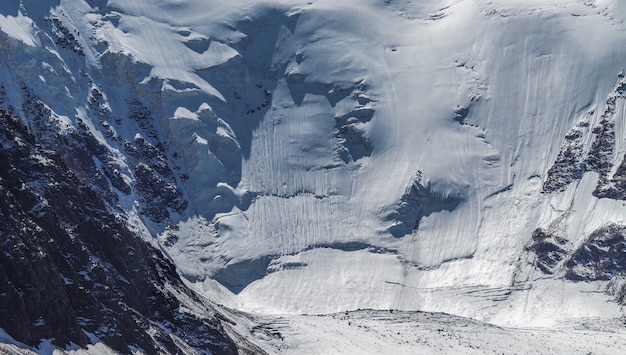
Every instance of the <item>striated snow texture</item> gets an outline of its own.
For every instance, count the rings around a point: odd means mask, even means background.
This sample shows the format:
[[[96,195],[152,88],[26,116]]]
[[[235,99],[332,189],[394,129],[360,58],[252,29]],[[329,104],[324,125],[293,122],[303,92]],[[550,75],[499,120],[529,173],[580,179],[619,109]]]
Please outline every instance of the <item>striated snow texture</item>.
[[[81,182],[95,186],[111,211],[126,219],[128,226],[172,260],[181,276],[209,299],[238,310],[271,314],[322,314],[364,309],[444,312],[504,326],[550,326],[573,319],[622,318],[626,281],[626,81],[623,70],[626,63],[626,4],[618,0],[470,0],[226,1],[21,0],[0,4],[0,74],[2,106],[15,110],[45,149],[55,149]],[[58,137],[75,137],[66,145]]]

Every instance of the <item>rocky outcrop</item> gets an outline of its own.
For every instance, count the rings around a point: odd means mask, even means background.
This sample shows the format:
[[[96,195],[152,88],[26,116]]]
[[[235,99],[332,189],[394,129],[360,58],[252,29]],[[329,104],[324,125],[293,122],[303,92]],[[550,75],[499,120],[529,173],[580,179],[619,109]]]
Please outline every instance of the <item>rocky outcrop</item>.
[[[563,191],[570,184],[581,179],[585,172],[595,172],[599,174],[599,179],[593,195],[599,198],[606,198],[622,200],[626,200],[626,155],[613,175],[613,157],[616,144],[615,121],[617,113],[617,106],[618,100],[626,100],[626,83],[623,72],[619,74],[617,83],[605,102],[605,106],[598,123],[590,127],[588,116],[575,125],[567,134],[562,144],[558,155],[554,163],[548,171],[544,182],[542,192],[549,193]],[[586,146],[583,142],[591,135],[591,144]],[[590,111],[589,116],[594,113]]]
[[[135,186],[138,191],[141,209],[140,212],[155,222],[164,222],[170,215],[170,211],[179,213],[183,213],[187,207],[188,203],[184,198],[181,191],[177,188],[174,174],[170,168],[165,157],[156,147],[151,144],[138,133],[132,143],[127,141],[124,144],[125,150],[134,162],[134,166],[133,171],[135,179]]]
[[[626,82],[624,74],[620,73],[613,91],[609,94],[597,124],[590,126],[590,118],[595,112],[589,112],[587,116],[576,124],[566,135],[555,162],[549,170],[541,192],[548,193],[564,191],[570,184],[580,180],[585,172],[594,172],[598,174],[598,182],[592,194],[596,197],[618,200],[626,200],[626,154],[618,166],[614,167],[616,143],[616,121],[618,100],[626,100]],[[626,227],[615,224],[610,224],[591,233],[580,246],[573,248],[571,243],[540,228],[533,233],[531,242],[526,250],[536,255],[535,266],[545,274],[554,274],[558,269],[563,270],[565,278],[572,281],[609,281],[607,292],[615,297],[617,301],[623,304],[626,293]]]
[[[541,228],[537,228],[532,235],[532,241],[525,249],[535,254],[537,258],[534,265],[545,274],[554,274],[557,265],[569,254],[565,247],[569,243],[564,239],[559,237]]]
[[[23,101],[21,107],[25,119],[29,124],[30,131],[36,138],[39,145],[45,149],[54,150],[58,153],[60,158],[68,168],[72,170],[83,184],[94,186],[96,192],[113,205],[117,201],[117,197],[111,188],[109,183],[96,164],[93,157],[106,156],[106,148],[92,138],[83,124],[83,134],[72,127],[59,116],[26,86],[22,86]]]
[[[170,217],[170,213],[183,213],[188,204],[178,187],[176,178],[163,152],[138,133],[132,142],[128,141],[121,142],[113,127],[120,124],[112,115],[107,108],[105,99],[99,90],[92,89],[89,100],[89,109],[99,119],[105,135],[112,139],[111,144],[119,144],[128,155],[125,159],[119,158],[107,145],[96,138],[93,132],[81,118],[76,118],[76,128],[65,122],[26,87],[22,87],[24,99],[22,109],[31,127],[33,133],[44,148],[57,150],[64,163],[78,176],[82,183],[94,185],[95,189],[113,207],[118,201],[118,192],[127,196],[136,190],[141,214],[157,223],[163,222]],[[153,125],[150,111],[137,100],[132,100],[129,104],[129,117],[154,141],[158,141],[158,135]],[[124,160],[132,166],[132,171],[126,168],[119,163]]]
[[[74,52],[79,55],[84,56],[84,51],[81,46],[76,37],[80,34],[74,33],[69,29],[66,26],[58,17],[51,17],[46,19],[50,24],[51,28],[51,32],[54,36],[55,44],[60,47]]]
[[[570,130],[567,134],[554,163],[547,173],[547,177],[543,184],[542,192],[556,192],[565,190],[569,184],[582,178],[585,169],[583,148],[583,144],[582,140],[584,135],[589,129],[589,124],[587,121],[577,122],[575,127]]]
[[[72,344],[84,347],[93,342],[103,342],[122,354],[138,350],[148,353],[236,353],[237,349],[222,329],[218,313],[205,301],[200,299],[182,284],[173,265],[126,226],[124,216],[111,213],[97,187],[85,183],[65,162],[60,152],[42,147],[16,114],[6,109],[0,109],[0,192],[4,197],[0,202],[0,241],[2,248],[0,255],[0,325],[12,338],[31,346],[37,346],[42,339],[50,339],[54,345],[63,348]]]
[[[538,228],[533,232],[531,241],[525,250],[535,255],[534,266],[544,274],[559,276],[574,282],[608,281],[606,292],[615,297],[617,302],[624,304],[626,297],[626,226],[615,224],[609,224],[590,233],[580,245],[575,245],[554,233],[542,228]]]
[[[600,228],[590,234],[586,241],[580,246],[576,250],[565,264],[567,271],[565,277],[570,280],[581,281],[612,280],[615,276],[626,273],[626,227],[621,225],[611,224],[610,225]]]

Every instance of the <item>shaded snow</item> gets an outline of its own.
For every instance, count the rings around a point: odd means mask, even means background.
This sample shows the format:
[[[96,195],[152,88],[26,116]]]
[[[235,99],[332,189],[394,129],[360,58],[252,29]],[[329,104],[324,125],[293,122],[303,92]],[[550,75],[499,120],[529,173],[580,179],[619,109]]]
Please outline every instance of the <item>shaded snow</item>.
[[[123,121],[115,130],[120,140],[133,140],[144,126],[126,119],[130,97],[141,99],[151,113],[154,136],[165,140],[169,163],[177,167],[177,180],[190,208],[171,217],[170,225],[147,222],[139,213],[134,192],[119,201],[138,231],[172,258],[181,274],[207,295],[239,309],[269,314],[332,313],[362,308],[446,312],[509,326],[551,326],[571,317],[611,318],[622,316],[622,309],[605,294],[606,282],[578,283],[563,280],[563,267],[548,277],[534,266],[535,257],[526,250],[537,227],[551,230],[576,249],[596,230],[610,223],[626,223],[624,201],[594,197],[599,174],[590,170],[555,193],[541,192],[548,171],[559,155],[566,134],[584,120],[591,128],[599,124],[624,63],[626,5],[616,0],[579,1],[487,0],[410,1],[233,1],[211,5],[201,1],[109,1],[105,8],[78,1],[63,1],[52,11],[71,23],[86,54],[79,68],[89,74],[90,85],[69,79],[73,65],[53,46],[45,47],[32,28],[32,21],[16,10],[0,7],[3,44],[42,48],[41,62],[16,62],[0,73],[4,82],[25,77],[69,131],[78,118],[92,121],[90,131],[100,130],[84,110],[88,89],[103,88],[109,109]],[[626,149],[624,103],[619,101],[615,113],[616,144],[611,162],[613,175]],[[502,330],[508,337],[494,348],[529,339],[498,328],[490,328],[495,339]],[[339,321],[331,316],[315,321],[303,317],[295,327],[318,326]],[[349,348],[357,352],[370,349],[393,350],[371,338],[372,342]],[[424,345],[405,345],[398,339],[398,348],[437,352],[445,350]],[[579,143],[587,150],[593,142],[589,128]],[[574,338],[571,332],[555,340],[555,349]],[[350,340],[364,333],[341,328]],[[296,348],[309,352],[310,338]],[[533,352],[540,341],[520,350]],[[115,158],[126,169],[122,151]],[[95,133],[98,140],[106,144],[105,134]]]

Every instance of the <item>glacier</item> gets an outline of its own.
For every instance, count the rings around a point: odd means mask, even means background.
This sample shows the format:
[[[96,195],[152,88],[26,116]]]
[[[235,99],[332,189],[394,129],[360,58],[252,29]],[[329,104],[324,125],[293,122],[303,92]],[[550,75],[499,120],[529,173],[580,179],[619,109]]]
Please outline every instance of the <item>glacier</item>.
[[[41,141],[54,146],[61,136],[81,136],[88,156],[73,158],[72,149],[58,149],[81,180],[93,186],[127,225],[170,259],[188,286],[219,305],[261,317],[329,314],[366,309],[441,312],[508,327],[555,326],[586,318],[605,322],[622,317],[626,287],[626,140],[624,58],[626,4],[616,0],[525,0],[367,1],[281,0],[210,2],[205,1],[23,0],[0,4],[0,77],[3,107],[12,107]]]

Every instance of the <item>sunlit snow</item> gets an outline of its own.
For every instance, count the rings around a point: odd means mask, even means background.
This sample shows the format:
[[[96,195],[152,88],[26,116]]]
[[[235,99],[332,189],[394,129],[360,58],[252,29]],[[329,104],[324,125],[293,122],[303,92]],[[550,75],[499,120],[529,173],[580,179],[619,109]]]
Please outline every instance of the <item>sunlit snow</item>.
[[[27,79],[45,103],[55,102],[60,125],[71,126],[75,117],[91,121],[84,109],[91,86],[67,77],[83,71],[103,91],[112,112],[125,115],[130,94],[142,98],[152,114],[154,128],[185,177],[178,180],[189,205],[185,213],[173,215],[169,226],[138,217],[132,194],[119,202],[149,241],[157,243],[191,285],[211,299],[242,311],[293,315],[298,328],[328,322],[303,320],[295,315],[332,313],[364,309],[445,312],[505,326],[552,326],[573,318],[616,318],[624,312],[606,291],[607,281],[579,282],[565,280],[563,263],[551,276],[539,272],[528,249],[534,229],[551,228],[573,246],[581,245],[593,231],[610,223],[626,223],[626,208],[623,201],[594,197],[598,174],[586,171],[581,179],[552,194],[541,189],[568,133],[579,122],[597,126],[624,67],[626,4],[618,0],[576,1],[495,0],[397,1],[368,0],[332,1],[98,1],[64,0],[51,5],[51,13],[70,22],[85,53],[82,63],[68,63],[37,36],[30,19],[19,10],[0,5],[0,55],[9,62],[0,69],[1,80]],[[616,102],[614,166],[618,166],[626,150],[625,103]],[[128,120],[115,129],[120,139],[135,140],[139,125]],[[42,53],[28,62],[19,61],[35,47]],[[593,144],[589,134],[580,143],[584,150]],[[176,242],[168,242],[168,233],[176,235]],[[97,121],[88,128],[98,132]]]

